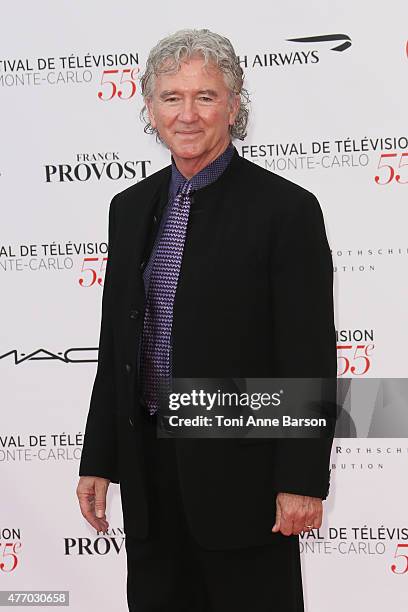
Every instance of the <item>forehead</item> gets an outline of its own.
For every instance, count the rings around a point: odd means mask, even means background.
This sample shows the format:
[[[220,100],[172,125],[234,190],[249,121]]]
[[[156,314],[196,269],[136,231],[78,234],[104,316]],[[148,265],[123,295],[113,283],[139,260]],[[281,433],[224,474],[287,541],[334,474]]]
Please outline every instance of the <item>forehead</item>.
[[[205,62],[204,58],[198,57],[194,57],[186,60],[182,60],[178,69],[174,68],[170,60],[165,61],[155,79],[154,87],[156,91],[172,88],[191,89],[195,88],[200,89],[211,86],[212,89],[227,89],[223,73],[213,62]]]

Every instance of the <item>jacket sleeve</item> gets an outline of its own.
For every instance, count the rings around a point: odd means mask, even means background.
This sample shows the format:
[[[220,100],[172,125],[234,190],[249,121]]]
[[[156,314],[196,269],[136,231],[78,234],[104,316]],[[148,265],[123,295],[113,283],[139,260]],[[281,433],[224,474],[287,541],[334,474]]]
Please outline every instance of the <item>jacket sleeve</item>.
[[[331,254],[326,235],[322,212],[316,197],[307,192],[285,214],[276,237],[271,262],[271,273],[274,362],[276,366],[277,376],[285,378],[325,378],[326,401],[322,403],[322,416],[328,416],[333,427],[330,436],[323,438],[297,438],[275,439],[274,487],[277,492],[286,492],[323,498],[328,496],[330,477],[329,466],[336,412],[336,381],[337,365],[333,299],[333,268]]]
[[[100,332],[97,372],[93,386],[86,426],[82,453],[79,471],[79,476],[94,476],[106,478],[115,483],[119,482],[117,459],[116,415],[115,394],[114,367],[112,321],[112,298],[111,271],[114,258],[115,212],[116,195],[111,202],[109,210],[108,247],[108,259],[106,268],[102,300],[102,312]]]

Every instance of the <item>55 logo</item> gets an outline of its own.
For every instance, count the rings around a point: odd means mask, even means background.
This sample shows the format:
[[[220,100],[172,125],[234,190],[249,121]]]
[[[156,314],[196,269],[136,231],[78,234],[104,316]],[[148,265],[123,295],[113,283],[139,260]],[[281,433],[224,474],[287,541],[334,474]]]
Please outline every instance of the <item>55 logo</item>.
[[[19,554],[21,550],[22,544],[20,541],[8,542],[10,541],[4,542],[0,541],[0,572],[6,573],[10,573],[14,571],[17,567],[19,563]]]

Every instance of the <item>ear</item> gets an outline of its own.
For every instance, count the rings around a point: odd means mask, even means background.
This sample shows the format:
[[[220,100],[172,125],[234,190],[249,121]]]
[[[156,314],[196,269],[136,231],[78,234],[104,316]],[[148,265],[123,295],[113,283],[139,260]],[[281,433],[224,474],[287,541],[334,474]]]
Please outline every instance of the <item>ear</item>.
[[[231,98],[230,106],[229,119],[229,125],[231,126],[234,124],[240,108],[240,98],[239,94],[234,94]]]
[[[150,98],[145,101],[148,113],[150,124],[155,130],[157,125],[156,122],[153,107],[153,103],[152,98]]]

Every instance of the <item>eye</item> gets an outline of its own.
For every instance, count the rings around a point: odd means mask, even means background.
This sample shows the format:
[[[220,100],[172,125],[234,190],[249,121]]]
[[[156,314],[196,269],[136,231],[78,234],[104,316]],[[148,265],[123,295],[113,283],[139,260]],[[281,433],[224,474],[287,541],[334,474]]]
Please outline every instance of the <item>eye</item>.
[[[212,98],[207,96],[200,96],[200,98],[199,98],[201,101],[208,102],[212,101]]]
[[[169,103],[176,102],[177,102],[179,98],[178,98],[174,96],[170,96],[170,97],[165,98],[165,102],[171,102]]]

